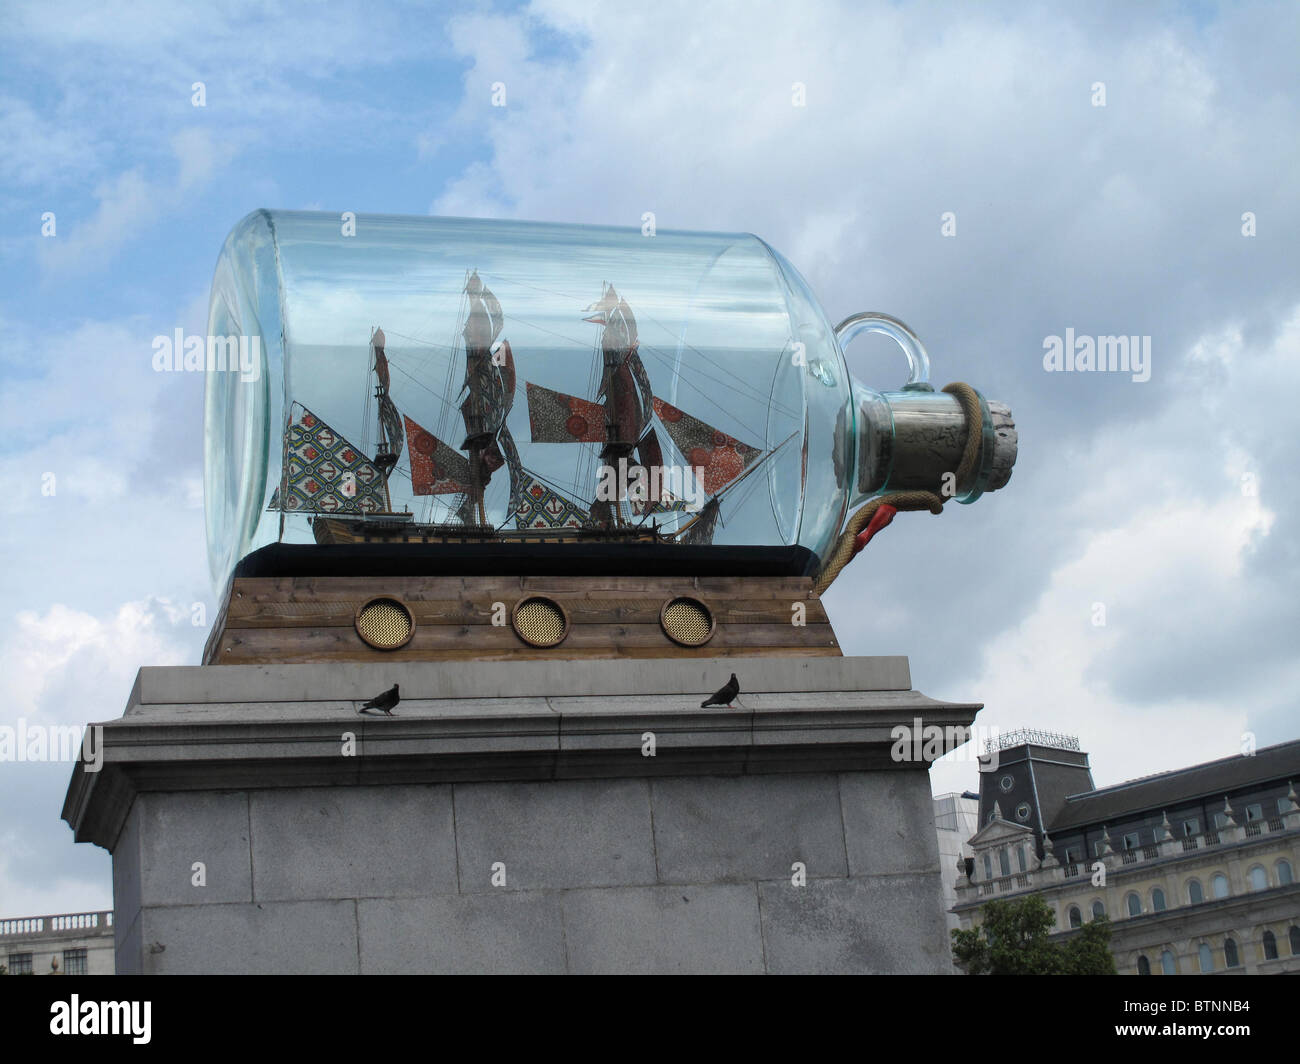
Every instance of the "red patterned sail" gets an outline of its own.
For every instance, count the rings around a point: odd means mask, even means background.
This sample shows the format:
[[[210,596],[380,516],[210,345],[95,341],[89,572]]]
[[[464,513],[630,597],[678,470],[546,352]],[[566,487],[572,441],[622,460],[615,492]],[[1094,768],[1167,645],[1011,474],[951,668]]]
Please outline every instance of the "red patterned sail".
[[[703,468],[702,487],[706,495],[712,496],[743,473],[748,466],[762,454],[761,450],[747,445],[656,397],[654,401],[654,411],[690,467]]]
[[[526,390],[532,441],[548,443],[605,443],[605,408],[600,404],[536,385],[527,382]]]
[[[471,477],[469,461],[464,454],[452,448],[404,414],[413,492],[417,495],[459,494],[471,491]]]

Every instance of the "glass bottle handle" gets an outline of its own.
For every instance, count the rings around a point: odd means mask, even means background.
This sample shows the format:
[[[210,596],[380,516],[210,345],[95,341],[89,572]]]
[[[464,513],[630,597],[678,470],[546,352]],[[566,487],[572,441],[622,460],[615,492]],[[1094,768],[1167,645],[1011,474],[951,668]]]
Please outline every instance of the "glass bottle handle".
[[[904,352],[910,366],[909,377],[902,389],[914,391],[934,391],[929,382],[929,358],[924,346],[915,333],[903,322],[891,316],[877,312],[860,312],[850,316],[835,327],[834,333],[842,354],[855,336],[865,332],[877,332],[888,336],[894,340]]]

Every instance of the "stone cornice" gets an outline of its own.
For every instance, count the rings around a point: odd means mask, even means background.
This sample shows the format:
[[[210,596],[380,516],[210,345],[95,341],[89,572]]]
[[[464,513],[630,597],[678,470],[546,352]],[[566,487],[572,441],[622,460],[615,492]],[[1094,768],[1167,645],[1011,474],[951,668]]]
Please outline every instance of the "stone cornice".
[[[142,669],[123,717],[103,724],[103,770],[91,773],[76,763],[62,812],[78,840],[112,848],[136,792],[158,791],[604,777],[903,769],[927,770],[928,764],[891,761],[892,731],[919,720],[945,729],[969,726],[981,704],[939,702],[911,690],[906,660],[902,658],[717,659],[454,664],[224,666]],[[395,683],[401,683],[402,700],[394,717],[358,715],[357,705]],[[741,680],[740,708],[700,708],[699,702],[735,672]],[[654,733],[656,755],[642,756],[643,735]]]

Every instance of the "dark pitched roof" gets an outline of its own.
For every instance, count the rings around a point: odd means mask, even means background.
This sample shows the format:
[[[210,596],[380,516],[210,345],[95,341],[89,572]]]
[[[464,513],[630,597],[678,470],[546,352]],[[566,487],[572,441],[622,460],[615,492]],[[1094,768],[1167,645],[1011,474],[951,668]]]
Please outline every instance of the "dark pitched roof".
[[[1120,818],[1208,796],[1221,795],[1234,790],[1279,779],[1300,779],[1300,739],[1257,750],[1252,756],[1239,755],[1130,781],[1113,786],[1069,797],[1048,830],[1052,832]]]

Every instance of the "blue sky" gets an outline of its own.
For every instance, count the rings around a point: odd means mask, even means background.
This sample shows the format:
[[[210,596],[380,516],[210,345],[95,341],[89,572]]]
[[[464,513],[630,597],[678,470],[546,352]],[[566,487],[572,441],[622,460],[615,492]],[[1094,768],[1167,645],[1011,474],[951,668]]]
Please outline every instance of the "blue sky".
[[[1300,384],[1300,84],[1300,10],[1291,4],[860,4],[595,4],[549,0],[523,4],[134,4],[124,9],[45,1],[6,4],[0,30],[0,416],[0,472],[11,508],[0,532],[8,565],[0,614],[1,722],[78,723],[118,716],[140,664],[195,663],[207,629],[191,624],[195,603],[215,615],[202,538],[201,379],[151,372],[153,336],[204,330],[213,264],[229,227],[257,206],[506,217],[632,225],[649,209],[663,228],[757,232],[807,276],[833,322],[858,309],[884,310],[906,320],[928,344],[937,383],[966,379],[1013,406],[1022,457],[1006,491],[938,519],[902,515],[834,586],[826,602],[847,653],[908,653],[916,688],[936,697],[987,702],[981,724],[1076,732],[1103,783],[1235,753],[1246,730],[1262,745],[1297,737],[1297,506],[1293,494]],[[69,765],[0,764],[0,916],[111,905],[108,855],[77,845],[58,818]],[[1065,332],[1151,336],[1152,379],[1044,372],[1043,339]],[[879,388],[902,382],[898,352],[868,338],[852,345],[853,371]],[[969,763],[935,767],[936,791],[973,786]],[[492,82],[506,82],[508,107],[489,106]],[[40,236],[44,211],[56,213],[56,236]],[[205,82],[206,107],[191,106],[193,82]],[[792,83],[806,85],[807,106],[792,107]],[[941,214],[952,211],[957,235],[941,235]],[[1107,605],[1106,626],[1091,624],[1094,602]]]

